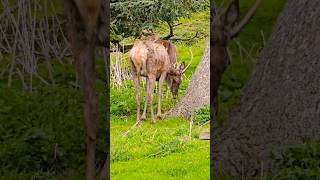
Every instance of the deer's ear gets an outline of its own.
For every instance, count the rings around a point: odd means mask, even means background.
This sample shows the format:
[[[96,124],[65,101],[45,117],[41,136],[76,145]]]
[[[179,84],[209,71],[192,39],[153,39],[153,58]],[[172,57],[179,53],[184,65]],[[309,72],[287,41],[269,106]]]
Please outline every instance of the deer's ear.
[[[182,62],[179,68],[180,71],[183,71],[185,67],[185,63],[183,62]]]
[[[228,28],[229,28],[229,29],[233,27],[235,23],[239,16],[239,0],[234,0],[229,6],[226,12],[224,21],[224,25]]]

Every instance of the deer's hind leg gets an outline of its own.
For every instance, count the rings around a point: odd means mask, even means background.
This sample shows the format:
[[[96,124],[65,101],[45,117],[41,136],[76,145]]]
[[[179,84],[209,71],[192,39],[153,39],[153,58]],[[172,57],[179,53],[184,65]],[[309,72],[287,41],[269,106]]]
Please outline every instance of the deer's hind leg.
[[[153,75],[149,75],[148,77],[147,92],[147,96],[150,108],[151,118],[151,124],[154,124],[155,122],[155,120],[153,108],[153,92],[154,86],[156,79],[157,78]]]
[[[145,101],[143,113],[141,117],[141,121],[145,121],[146,119],[146,115],[148,100],[148,95],[147,97],[148,87],[148,78],[146,78],[146,81],[145,86],[146,90],[145,93],[146,91]]]
[[[165,79],[167,72],[163,72],[160,77],[159,81],[158,94],[158,105],[157,114],[157,118],[160,119],[162,118],[161,109],[161,103],[162,89],[163,83]]]
[[[139,123],[140,121],[140,77],[138,73],[139,72],[134,72],[132,75],[135,86],[136,94],[136,104],[137,108],[136,123]]]

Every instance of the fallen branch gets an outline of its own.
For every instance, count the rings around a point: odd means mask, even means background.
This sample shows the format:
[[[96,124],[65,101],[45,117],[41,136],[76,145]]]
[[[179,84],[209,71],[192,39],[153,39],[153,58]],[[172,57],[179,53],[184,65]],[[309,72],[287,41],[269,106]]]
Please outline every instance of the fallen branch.
[[[129,130],[122,134],[122,137],[128,136],[126,135],[133,129],[139,126],[139,125],[141,121],[136,122],[133,126],[131,126]]]

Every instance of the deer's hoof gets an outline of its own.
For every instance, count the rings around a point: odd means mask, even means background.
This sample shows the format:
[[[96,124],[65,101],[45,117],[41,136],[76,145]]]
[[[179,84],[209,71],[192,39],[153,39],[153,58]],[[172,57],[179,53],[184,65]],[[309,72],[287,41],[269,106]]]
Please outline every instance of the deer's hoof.
[[[144,116],[141,116],[140,121],[144,121],[142,122],[146,121],[146,116],[142,115]]]
[[[153,126],[154,125],[156,121],[155,120],[151,120],[151,125]]]
[[[157,114],[157,118],[160,120],[163,118],[162,114]]]

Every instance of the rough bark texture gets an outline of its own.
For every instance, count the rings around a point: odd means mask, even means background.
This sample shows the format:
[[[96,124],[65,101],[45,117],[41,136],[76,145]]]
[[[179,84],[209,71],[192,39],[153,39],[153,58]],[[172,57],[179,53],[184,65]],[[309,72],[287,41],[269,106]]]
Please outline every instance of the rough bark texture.
[[[189,85],[184,96],[177,104],[173,109],[168,112],[167,116],[180,116],[186,118],[190,118],[192,114],[196,109],[205,105],[209,105],[210,99],[210,93],[209,95],[210,89],[210,48],[208,47],[205,52],[203,57],[201,61],[198,65],[195,72],[192,77],[189,83]]]
[[[319,71],[320,67],[320,10],[320,1],[300,0],[289,0],[281,14],[270,38],[257,61],[253,72],[248,82],[238,103],[223,127],[213,132],[214,141],[211,147],[212,154],[211,159],[211,165],[216,172],[225,171],[237,179],[245,177],[249,179],[254,176],[261,174],[261,169],[268,170],[268,158],[271,152],[278,150],[284,146],[293,143],[300,143],[303,137],[315,137],[320,135],[320,75]]]

